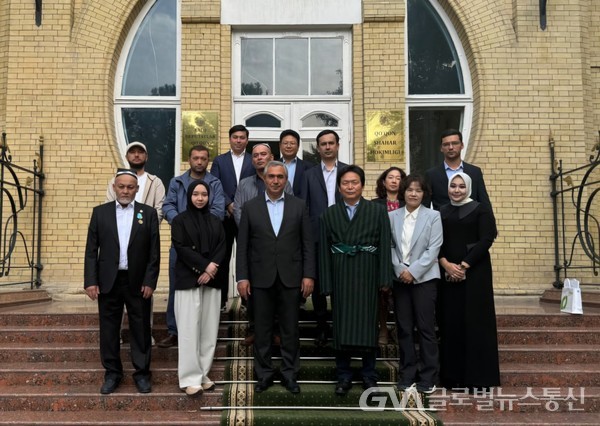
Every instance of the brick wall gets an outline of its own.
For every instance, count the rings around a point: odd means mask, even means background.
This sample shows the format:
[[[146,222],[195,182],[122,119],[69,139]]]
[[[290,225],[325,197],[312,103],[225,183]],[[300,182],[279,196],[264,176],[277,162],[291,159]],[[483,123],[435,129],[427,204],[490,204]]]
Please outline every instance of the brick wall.
[[[353,95],[354,149],[354,162],[364,167],[366,175],[366,185],[364,196],[369,199],[375,197],[375,183],[381,172],[393,165],[405,168],[404,164],[389,163],[366,163],[366,116],[370,111],[386,110],[404,111],[405,75],[404,30],[405,8],[404,1],[390,3],[379,0],[364,0],[364,25],[355,25],[353,36],[353,75],[354,91]]]
[[[466,160],[483,167],[501,233],[492,250],[497,294],[540,293],[554,280],[553,265],[552,211],[548,176],[550,172],[548,141],[550,131],[555,137],[558,155],[569,168],[584,164],[594,143],[600,123],[600,32],[596,23],[600,18],[600,5],[590,0],[555,0],[548,3],[548,30],[539,30],[538,2],[529,0],[472,1],[440,0],[463,42],[471,72],[474,91],[474,122]],[[113,95],[116,66],[125,39],[145,0],[116,0],[93,2],[78,0],[58,0],[44,3],[43,26],[35,27],[33,3],[14,1],[0,2],[0,124],[8,133],[15,162],[29,164],[36,150],[39,134],[45,135],[47,194],[44,203],[43,254],[45,287],[58,294],[77,292],[81,288],[86,229],[92,207],[103,201],[106,184],[121,161],[115,138]],[[364,23],[353,27],[353,121],[354,160],[365,165],[365,114],[376,109],[404,109],[404,1],[363,0]],[[182,109],[219,110],[222,153],[228,149],[227,134],[232,118],[231,83],[231,27],[219,24],[220,1],[182,0]],[[366,164],[368,187],[365,196],[372,197],[375,180],[380,171],[392,164]],[[169,241],[169,226],[162,224],[163,270],[160,281],[163,288],[168,280],[166,263]],[[593,276],[581,276],[582,281],[598,281]]]

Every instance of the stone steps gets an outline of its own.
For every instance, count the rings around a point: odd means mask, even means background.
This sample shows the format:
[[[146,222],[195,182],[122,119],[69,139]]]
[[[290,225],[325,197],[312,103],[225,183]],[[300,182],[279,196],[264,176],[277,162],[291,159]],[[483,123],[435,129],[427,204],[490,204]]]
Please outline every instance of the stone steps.
[[[152,348],[153,391],[149,394],[138,394],[133,383],[127,342],[122,346],[122,358],[125,369],[124,381],[113,395],[100,395],[99,390],[104,374],[99,358],[97,307],[89,303],[80,310],[54,313],[0,310],[0,425],[158,425],[219,424],[221,412],[206,409],[221,406],[229,330],[233,326],[241,326],[223,316],[219,334],[221,338],[210,378],[218,383],[216,390],[194,399],[187,397],[177,386],[177,348]],[[580,316],[564,315],[557,311],[531,313],[524,306],[519,313],[500,313],[497,318],[501,371],[501,394],[486,398],[475,395],[457,396],[454,390],[440,391],[431,397],[432,405],[439,409],[438,414],[446,425],[498,424],[503,425],[530,424],[599,424],[600,410],[600,312]],[[304,354],[314,355],[314,346],[309,336],[314,327],[312,321],[302,322]],[[158,340],[167,335],[164,311],[155,313],[153,335]],[[555,401],[548,407],[549,399],[541,400],[546,395],[567,395],[570,386],[575,394],[569,401]],[[300,381],[307,398],[314,386]],[[579,387],[584,387],[584,400],[578,404]],[[319,386],[333,389],[333,384],[324,383]],[[514,401],[528,395],[532,395],[518,404]],[[333,351],[324,351],[329,356],[333,356]],[[505,395],[517,395],[507,399]]]
[[[102,410],[100,415],[82,415],[80,411],[28,411],[26,415],[21,411],[1,411],[0,424],[16,426],[135,426],[143,425],[152,426],[164,426],[168,424],[181,426],[192,425],[216,426],[220,425],[221,411],[201,411],[197,409],[189,410],[169,410],[151,411],[133,410],[127,411],[116,409],[118,410]]]
[[[25,288],[20,290],[0,290],[0,308],[12,307],[16,306],[49,302],[52,300],[46,290]]]
[[[600,345],[587,345],[583,344],[567,345],[509,345],[499,345],[499,354],[501,363],[535,363],[560,364],[567,363],[571,364],[600,363]],[[75,343],[67,345],[55,346],[35,342],[31,343],[14,342],[3,344],[0,353],[0,363],[70,362],[82,362],[98,358],[98,344],[84,343]],[[178,352],[176,347],[164,349],[154,347],[152,355],[153,362],[160,361],[168,361],[177,362]],[[227,357],[227,349],[225,345],[218,345],[215,354],[216,359]],[[121,352],[122,359],[127,359],[129,352],[128,344],[123,344]]]
[[[179,411],[195,411],[204,406],[219,406],[222,402],[222,387],[214,391],[205,393],[199,398],[190,398],[173,383],[162,385],[153,384],[152,392],[147,394],[139,394],[133,384],[122,384],[113,394],[103,395],[99,394],[100,381],[98,385],[80,384],[76,386],[68,385],[58,385],[50,387],[41,386],[35,387],[25,385],[21,386],[0,387],[0,406],[7,411],[77,411],[81,412],[90,410],[127,411],[151,411],[158,412],[162,410]]]
[[[531,412],[527,413],[504,411],[481,411],[472,413],[458,412],[451,413],[445,412],[437,413],[442,420],[445,426],[477,426],[486,425],[509,426],[521,426],[525,425],[532,426],[560,425],[587,426],[597,426],[599,422],[597,413],[567,412]]]

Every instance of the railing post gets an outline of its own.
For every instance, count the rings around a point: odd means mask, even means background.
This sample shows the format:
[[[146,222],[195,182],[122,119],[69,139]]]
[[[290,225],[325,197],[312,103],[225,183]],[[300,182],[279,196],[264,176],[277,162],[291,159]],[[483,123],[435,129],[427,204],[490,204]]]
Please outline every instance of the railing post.
[[[38,288],[42,285],[41,278],[41,272],[43,268],[41,261],[42,226],[42,202],[44,195],[44,182],[45,176],[43,172],[44,160],[44,135],[39,135],[39,171],[37,165],[34,165],[34,172],[35,174],[34,181],[39,183],[38,189],[39,191],[39,201],[37,207],[37,242],[36,246],[37,252],[35,257],[36,261],[35,267],[36,275],[34,283],[36,288]],[[34,193],[34,199],[36,199],[35,192]]]
[[[555,169],[555,164],[556,160],[555,155],[555,142],[551,133],[550,135],[549,142],[551,165],[551,173],[550,177],[551,187],[551,192],[550,194],[552,199],[554,231],[554,255],[555,259],[554,263],[555,279],[552,286],[558,289],[562,288],[562,283],[560,280],[560,272],[561,266],[559,265],[560,259],[559,249],[558,220],[558,212],[557,199],[558,195],[556,185],[556,183],[558,176]]]

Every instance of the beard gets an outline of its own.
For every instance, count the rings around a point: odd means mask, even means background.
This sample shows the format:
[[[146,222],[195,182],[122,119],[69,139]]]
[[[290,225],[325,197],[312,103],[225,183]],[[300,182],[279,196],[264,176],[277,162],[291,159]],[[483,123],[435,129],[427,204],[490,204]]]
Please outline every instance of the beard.
[[[136,171],[136,172],[144,169],[146,162],[143,162],[139,164],[134,164],[130,162],[129,161],[129,165],[130,169]]]

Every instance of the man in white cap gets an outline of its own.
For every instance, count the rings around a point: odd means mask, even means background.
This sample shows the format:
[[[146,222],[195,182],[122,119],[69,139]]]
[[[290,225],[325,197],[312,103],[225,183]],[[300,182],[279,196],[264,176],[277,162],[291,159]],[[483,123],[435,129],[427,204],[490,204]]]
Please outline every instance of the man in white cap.
[[[135,202],[142,203],[151,206],[157,210],[159,225],[163,217],[162,207],[165,197],[165,188],[160,178],[145,171],[145,166],[148,159],[148,153],[145,145],[138,141],[134,141],[127,146],[126,159],[129,165],[129,168],[135,172],[137,176],[137,180],[139,189],[135,196]],[[115,179],[113,178],[108,185],[106,196],[106,202],[116,201],[116,195],[114,189],[114,183]],[[125,312],[123,313],[122,328],[125,320]],[[153,347],[155,343],[154,336],[151,338]],[[153,323],[153,316],[151,311],[151,327]],[[151,303],[151,308],[153,311],[153,303]]]
[[[134,141],[127,146],[126,159],[129,165],[129,168],[135,171],[137,175],[139,189],[134,200],[140,203],[146,204],[156,209],[158,214],[159,224],[163,217],[162,207],[165,197],[165,188],[160,178],[145,171],[145,166],[148,159],[148,153],[145,145],[139,141]],[[113,188],[114,178],[108,185],[106,196],[106,202],[116,200]]]

